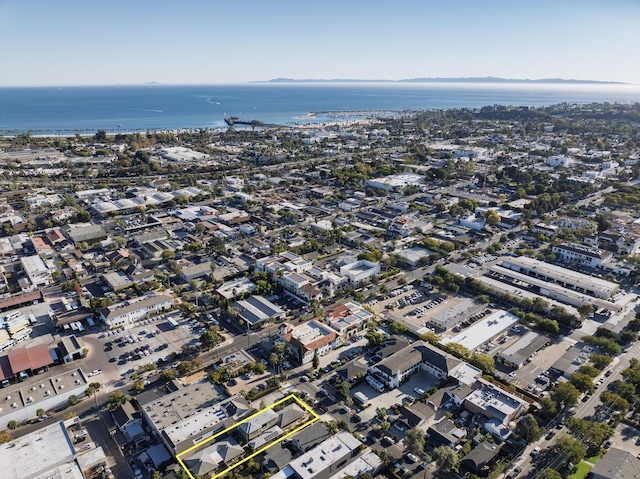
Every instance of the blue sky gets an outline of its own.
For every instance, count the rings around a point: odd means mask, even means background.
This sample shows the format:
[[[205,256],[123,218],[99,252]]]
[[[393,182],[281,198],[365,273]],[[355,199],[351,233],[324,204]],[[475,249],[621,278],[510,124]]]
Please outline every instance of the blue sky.
[[[562,78],[640,83],[640,64],[637,60],[640,43],[640,1],[550,0],[525,1],[459,0],[408,0],[404,1],[352,0],[326,0],[314,2],[303,0],[180,0],[107,0],[0,0],[0,45],[2,49],[0,86],[134,84],[153,82],[176,84],[216,84],[266,80],[279,77],[299,79],[401,79],[423,77],[451,77]]]

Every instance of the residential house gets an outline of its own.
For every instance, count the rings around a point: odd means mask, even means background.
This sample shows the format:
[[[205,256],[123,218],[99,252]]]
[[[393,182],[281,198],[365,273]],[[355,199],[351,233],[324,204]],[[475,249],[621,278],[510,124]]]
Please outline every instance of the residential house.
[[[408,377],[418,371],[423,371],[440,379],[444,379],[453,373],[456,368],[462,364],[462,361],[423,341],[418,341],[409,345],[403,349],[372,366],[371,371],[374,376],[379,379],[388,387],[392,389],[398,386]]]
[[[467,433],[466,429],[458,427],[451,419],[445,418],[440,421],[430,426],[427,430],[426,437],[428,443],[436,447],[442,446],[453,447],[461,443],[466,438]]]

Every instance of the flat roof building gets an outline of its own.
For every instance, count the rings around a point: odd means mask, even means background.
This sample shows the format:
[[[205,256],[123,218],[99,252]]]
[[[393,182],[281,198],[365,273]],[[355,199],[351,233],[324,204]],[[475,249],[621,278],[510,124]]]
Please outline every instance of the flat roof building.
[[[41,428],[29,434],[2,445],[3,452],[0,456],[0,467],[2,478],[17,479],[54,477],[58,479],[83,479],[84,475],[75,459],[76,452],[64,422],[61,421]]]
[[[530,356],[548,345],[550,342],[549,338],[535,332],[528,332],[516,342],[501,352],[496,357],[497,360],[506,366],[513,368],[520,368]]]
[[[481,414],[490,419],[496,419],[504,426],[528,410],[528,403],[524,400],[491,383],[479,378],[473,386],[474,391],[463,399],[463,407],[472,413]]]
[[[43,259],[37,255],[32,256],[28,256],[20,258],[23,270],[27,276],[33,288],[37,288],[41,286],[46,286],[52,282],[52,278],[50,272]]]
[[[615,283],[589,275],[574,271],[570,269],[548,263],[524,256],[503,259],[499,264],[503,267],[549,283],[555,283],[565,288],[594,297],[606,300],[618,291],[619,286]]]
[[[214,385],[208,382],[199,382],[179,389],[162,397],[141,405],[141,410],[145,419],[162,439],[167,449],[175,455],[231,425],[254,410],[241,396],[233,396],[225,401]]]
[[[356,456],[362,443],[354,437],[351,433],[345,431],[341,431],[336,434],[302,455],[294,459],[281,470],[272,476],[272,479],[286,479],[290,478],[303,479],[314,479],[335,474],[343,468],[346,463],[350,462],[352,458]]]
[[[577,307],[585,303],[594,305],[597,309],[603,307],[611,310],[618,311],[620,307],[605,299],[601,299],[601,293],[595,296],[597,284],[594,280],[593,283],[584,282],[581,287],[567,287],[569,284],[534,276],[535,271],[529,274],[521,271],[517,271],[502,265],[496,264],[489,268],[491,274],[494,279],[502,279],[511,284],[522,284],[525,291],[527,287],[532,287],[534,291],[538,291],[540,295]],[[618,285],[610,283],[614,287],[611,291],[618,291]],[[597,279],[586,276],[586,278]]]
[[[442,339],[441,344],[455,343],[460,344],[465,347],[470,351],[474,351],[475,349],[518,323],[519,319],[518,317],[504,310],[499,310],[490,315],[471,327],[453,337]]]

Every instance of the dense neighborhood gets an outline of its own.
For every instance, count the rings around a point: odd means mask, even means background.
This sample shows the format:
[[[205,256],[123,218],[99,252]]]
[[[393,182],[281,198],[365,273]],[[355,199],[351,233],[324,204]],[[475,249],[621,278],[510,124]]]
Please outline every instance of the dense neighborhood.
[[[560,105],[544,107],[491,107],[429,111],[376,112],[355,120],[287,127],[233,124],[226,129],[43,137],[35,132],[0,138],[0,382],[0,433],[2,478],[241,478],[276,479],[583,478],[640,477],[640,288],[640,106],[617,104]]]

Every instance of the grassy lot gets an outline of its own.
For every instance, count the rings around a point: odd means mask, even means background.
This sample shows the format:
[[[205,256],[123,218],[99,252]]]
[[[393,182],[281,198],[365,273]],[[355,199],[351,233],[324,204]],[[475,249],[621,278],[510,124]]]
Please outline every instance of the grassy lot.
[[[587,457],[584,459],[592,464],[594,464],[601,458],[602,454],[603,451],[601,449],[598,453],[592,456],[588,457]]]
[[[589,473],[593,465],[585,462],[581,462],[577,467],[575,472],[572,475],[568,476],[568,479],[585,479]]]

